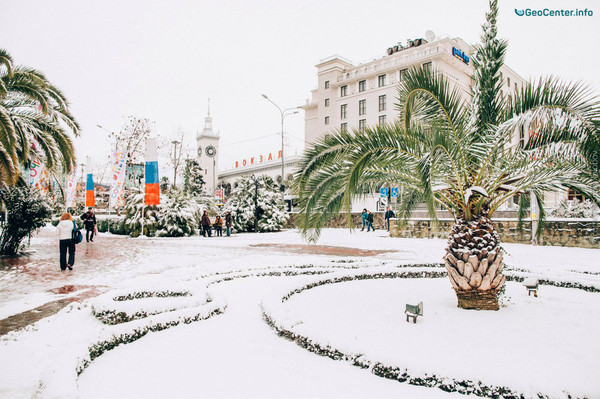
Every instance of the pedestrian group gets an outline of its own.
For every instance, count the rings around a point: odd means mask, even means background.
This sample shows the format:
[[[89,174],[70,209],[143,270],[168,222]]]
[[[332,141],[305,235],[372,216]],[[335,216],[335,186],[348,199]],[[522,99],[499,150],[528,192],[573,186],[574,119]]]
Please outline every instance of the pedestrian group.
[[[216,215],[214,223],[210,220],[207,211],[204,211],[201,220],[199,229],[204,237],[212,237],[212,229],[214,228],[216,236],[223,236],[223,220],[220,215]],[[233,221],[231,213],[228,210],[225,215],[225,220],[226,236],[229,237],[232,231]]]

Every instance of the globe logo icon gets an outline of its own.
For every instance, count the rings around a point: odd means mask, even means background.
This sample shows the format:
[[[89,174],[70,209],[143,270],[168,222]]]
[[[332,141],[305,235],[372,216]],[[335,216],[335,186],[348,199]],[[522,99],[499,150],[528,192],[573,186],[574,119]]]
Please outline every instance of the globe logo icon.
[[[524,14],[524,10],[519,10],[515,9],[515,13],[519,16],[523,16]]]

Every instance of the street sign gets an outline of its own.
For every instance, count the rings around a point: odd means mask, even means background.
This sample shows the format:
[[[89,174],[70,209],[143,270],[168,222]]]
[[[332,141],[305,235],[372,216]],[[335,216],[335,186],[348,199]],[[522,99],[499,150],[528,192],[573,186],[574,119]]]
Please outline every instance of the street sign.
[[[381,196],[380,201],[381,206],[385,208],[387,205],[387,197],[382,197]]]
[[[392,187],[391,190],[391,197],[399,197],[399,188],[397,187]]]
[[[383,197],[387,198],[388,194],[388,188],[381,188],[380,191],[380,197],[384,198]]]

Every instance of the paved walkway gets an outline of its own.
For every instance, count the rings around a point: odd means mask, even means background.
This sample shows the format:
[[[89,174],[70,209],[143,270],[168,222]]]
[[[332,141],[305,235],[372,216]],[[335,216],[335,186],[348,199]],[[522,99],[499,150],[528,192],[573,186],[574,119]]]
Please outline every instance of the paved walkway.
[[[240,235],[229,238],[207,238],[193,237],[186,239],[135,239],[107,234],[99,234],[94,242],[83,242],[77,246],[74,271],[60,271],[58,263],[58,249],[56,233],[53,227],[45,227],[35,236],[27,250],[20,257],[0,259],[0,284],[8,288],[0,291],[0,305],[12,304],[11,308],[22,310],[17,312],[5,311],[9,316],[0,319],[0,336],[25,327],[59,311],[70,303],[98,295],[122,281],[124,277],[134,278],[141,275],[164,271],[159,267],[148,266],[154,257],[165,259],[171,258],[176,259],[183,251],[188,253],[187,261],[195,262],[215,256],[222,250],[221,245],[231,249],[232,254],[240,253],[240,260],[254,253],[263,254],[267,250],[275,256],[286,254],[323,255],[346,257],[372,257],[392,251],[386,250],[367,250],[355,248],[326,245],[316,245],[265,243],[247,245],[246,235]],[[37,294],[41,297],[39,305],[32,308],[25,303],[32,294]],[[278,237],[272,234],[260,236],[267,240]],[[201,256],[196,258],[194,250]]]

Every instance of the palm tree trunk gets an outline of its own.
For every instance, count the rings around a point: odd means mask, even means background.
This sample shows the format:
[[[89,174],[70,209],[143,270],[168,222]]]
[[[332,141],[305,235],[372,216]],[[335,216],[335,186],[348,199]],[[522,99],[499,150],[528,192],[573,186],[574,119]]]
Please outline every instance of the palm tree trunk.
[[[507,278],[502,273],[504,262],[499,237],[489,218],[482,216],[475,220],[468,222],[463,219],[458,219],[454,225],[448,241],[447,253],[444,259],[449,278],[458,298],[458,307],[466,309],[493,310],[499,310],[498,293]]]

